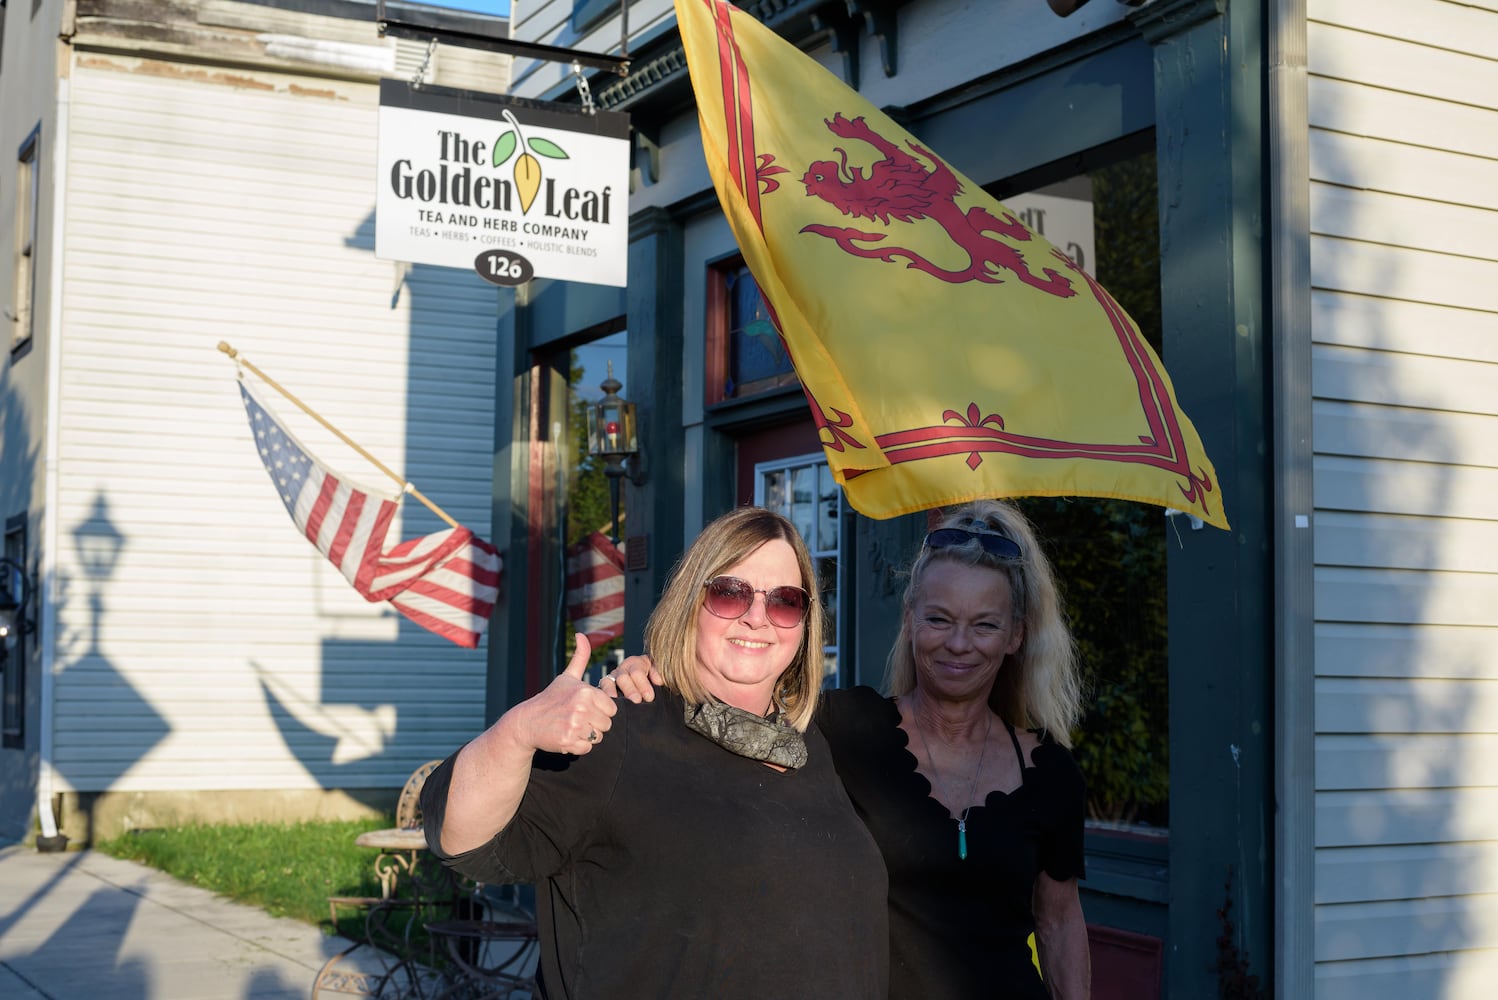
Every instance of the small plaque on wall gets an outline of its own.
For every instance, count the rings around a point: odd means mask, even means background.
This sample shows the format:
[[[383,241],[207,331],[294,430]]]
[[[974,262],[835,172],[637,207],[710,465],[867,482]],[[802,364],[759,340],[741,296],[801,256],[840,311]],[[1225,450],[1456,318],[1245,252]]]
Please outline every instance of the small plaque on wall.
[[[648,547],[648,535],[628,536],[626,548],[627,570],[631,572],[645,571],[649,568]]]

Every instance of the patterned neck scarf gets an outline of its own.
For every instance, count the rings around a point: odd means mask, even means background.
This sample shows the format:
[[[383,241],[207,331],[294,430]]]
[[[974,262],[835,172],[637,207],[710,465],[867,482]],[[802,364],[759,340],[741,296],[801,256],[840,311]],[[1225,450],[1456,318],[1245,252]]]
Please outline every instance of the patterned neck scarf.
[[[798,769],[806,764],[808,755],[803,736],[776,711],[764,718],[722,702],[710,701],[699,705],[684,704],[684,722],[688,728],[734,754],[790,769]]]

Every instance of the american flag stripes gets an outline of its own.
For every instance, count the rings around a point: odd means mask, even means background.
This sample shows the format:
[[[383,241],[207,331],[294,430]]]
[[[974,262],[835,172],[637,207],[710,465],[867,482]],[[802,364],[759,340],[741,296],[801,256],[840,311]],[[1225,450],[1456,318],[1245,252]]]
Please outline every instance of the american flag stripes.
[[[576,631],[586,634],[591,644],[596,647],[622,635],[624,628],[624,557],[619,548],[599,531],[594,531],[567,548],[566,598],[568,615]]]
[[[386,548],[387,537],[400,494],[381,496],[340,478],[305,450],[241,380],[240,388],[259,455],[297,528],[323,553],[367,601],[388,601],[411,621],[466,648],[474,648],[485,630],[496,598],[501,561],[496,549],[464,527],[452,528]]]

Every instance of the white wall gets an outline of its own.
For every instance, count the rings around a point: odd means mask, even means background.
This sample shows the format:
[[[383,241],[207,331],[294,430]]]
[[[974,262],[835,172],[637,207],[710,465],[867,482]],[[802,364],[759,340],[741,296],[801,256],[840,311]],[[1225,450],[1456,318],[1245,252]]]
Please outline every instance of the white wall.
[[[1498,802],[1492,766],[1498,729],[1498,433],[1498,96],[1498,0],[1310,0],[1308,33],[1312,235],[1316,654],[1316,996],[1330,999],[1488,997],[1498,963]]]
[[[214,346],[229,343],[475,531],[489,538],[495,321],[499,291],[465,270],[399,266],[373,257],[377,88],[361,83],[84,52],[74,63],[63,353],[56,764],[64,789],[116,791],[397,787],[419,761],[447,754],[482,725],[485,654],[456,647],[361,599],[294,529],[255,453],[230,363]],[[314,452],[348,477],[382,488],[381,475],[272,394],[272,403]],[[80,556],[79,538],[117,535],[120,554],[106,579],[91,578]],[[411,500],[401,525],[406,538],[442,526]]]

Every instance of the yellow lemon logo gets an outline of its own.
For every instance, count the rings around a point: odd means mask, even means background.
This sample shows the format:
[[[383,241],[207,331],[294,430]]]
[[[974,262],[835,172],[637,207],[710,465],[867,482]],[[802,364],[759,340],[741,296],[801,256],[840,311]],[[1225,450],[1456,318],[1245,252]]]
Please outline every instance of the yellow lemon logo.
[[[507,108],[502,115],[513,129],[505,132],[493,144],[493,166],[500,167],[519,151],[512,171],[515,189],[519,196],[523,215],[527,213],[541,186],[542,180],[542,167],[538,156],[554,159],[569,159],[568,155],[560,146],[548,139],[541,137],[526,138],[521,131],[519,122]]]

